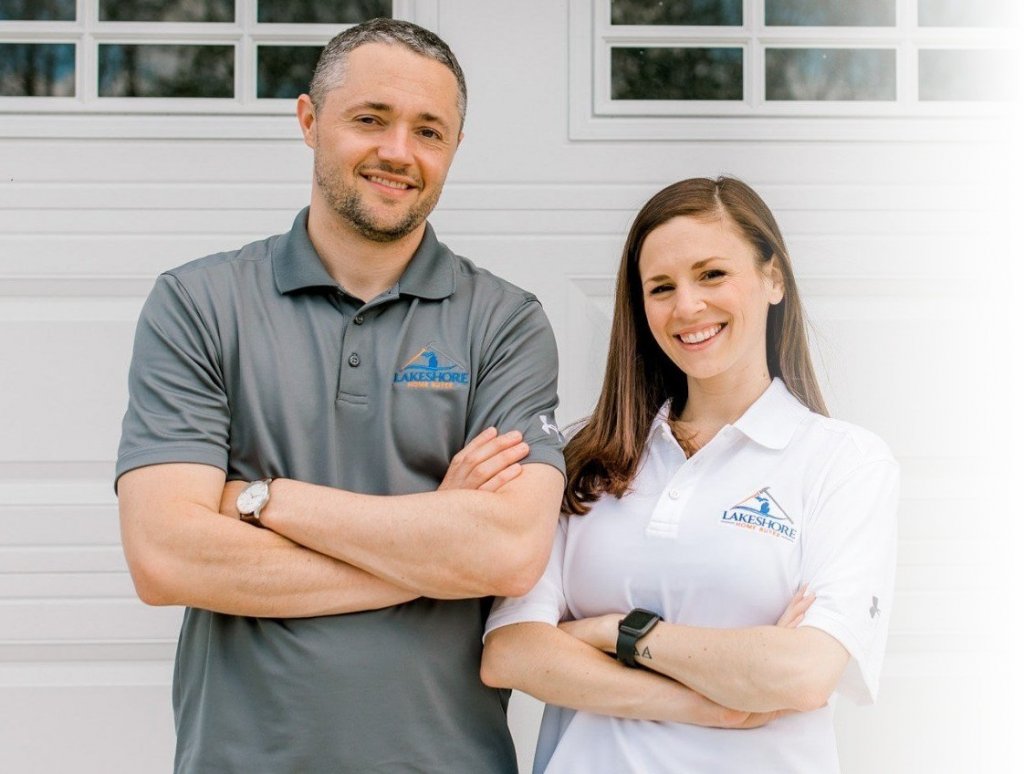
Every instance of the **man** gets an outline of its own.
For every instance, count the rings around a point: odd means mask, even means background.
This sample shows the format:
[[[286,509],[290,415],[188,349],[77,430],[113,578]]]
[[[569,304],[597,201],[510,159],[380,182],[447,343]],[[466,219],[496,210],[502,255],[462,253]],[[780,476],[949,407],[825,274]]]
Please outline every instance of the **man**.
[[[375,20],[342,32],[326,48],[297,111],[305,142],[315,151],[312,199],[288,233],[188,264],[160,276],[139,320],[117,473],[124,549],[139,596],[149,604],[186,604],[174,681],[178,772],[514,772],[516,760],[503,715],[508,697],[482,685],[478,676],[482,627],[493,595],[525,594],[542,572],[552,543],[563,483],[560,435],[554,425],[556,354],[551,330],[535,298],[454,255],[437,241],[425,218],[433,209],[460,140],[466,101],[463,75],[448,46],[430,32],[403,21]]]

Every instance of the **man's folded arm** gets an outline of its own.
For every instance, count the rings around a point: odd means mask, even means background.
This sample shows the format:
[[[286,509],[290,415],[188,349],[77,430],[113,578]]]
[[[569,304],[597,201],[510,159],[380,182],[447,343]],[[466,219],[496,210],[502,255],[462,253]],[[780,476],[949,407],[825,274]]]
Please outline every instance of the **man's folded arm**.
[[[190,606],[236,615],[263,617],[306,617],[382,608],[411,600],[419,595],[356,567],[312,550],[269,530],[260,529],[222,515],[218,512],[226,474],[212,465],[174,463],[140,467],[122,475],[118,483],[120,522],[125,555],[139,597],[148,604]]]
[[[365,570],[396,585],[434,598],[462,598],[480,596],[517,596],[526,593],[542,574],[551,550],[564,483],[560,469],[544,463],[523,464],[521,473],[495,492],[460,489],[396,496],[371,496],[284,479],[272,482],[270,503],[261,514],[261,521],[273,530],[294,541]]]

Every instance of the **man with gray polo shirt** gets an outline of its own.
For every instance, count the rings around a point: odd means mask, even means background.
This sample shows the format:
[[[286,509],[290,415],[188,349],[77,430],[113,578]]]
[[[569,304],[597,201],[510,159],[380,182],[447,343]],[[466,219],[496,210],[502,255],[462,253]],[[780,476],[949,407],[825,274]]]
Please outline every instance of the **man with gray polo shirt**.
[[[315,154],[311,205],[298,214],[290,232],[184,265],[160,276],[139,318],[117,472],[124,549],[137,591],[150,604],[185,604],[174,679],[177,772],[514,772],[516,759],[505,721],[506,694],[484,687],[478,676],[482,628],[493,596],[525,594],[544,569],[554,533],[563,483],[560,435],[554,425],[556,354],[551,329],[535,297],[480,269],[439,243],[425,218],[433,208],[462,135],[466,89],[459,65],[440,38],[407,22],[375,20],[344,31],[325,48],[311,86],[296,107],[304,138]]]

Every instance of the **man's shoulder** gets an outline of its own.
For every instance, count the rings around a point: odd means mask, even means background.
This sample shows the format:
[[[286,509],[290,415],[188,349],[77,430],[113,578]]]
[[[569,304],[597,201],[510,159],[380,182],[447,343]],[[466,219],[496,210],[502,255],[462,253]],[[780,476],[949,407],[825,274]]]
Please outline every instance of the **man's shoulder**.
[[[456,293],[460,290],[467,291],[499,301],[504,301],[516,305],[520,305],[531,302],[538,302],[536,295],[493,273],[477,265],[472,261],[449,250],[452,257],[456,278]]]
[[[206,283],[220,276],[230,276],[238,271],[255,270],[262,264],[269,264],[274,242],[282,235],[274,235],[247,244],[237,249],[215,253],[194,259],[171,269],[165,270],[162,274],[173,278],[183,284]]]

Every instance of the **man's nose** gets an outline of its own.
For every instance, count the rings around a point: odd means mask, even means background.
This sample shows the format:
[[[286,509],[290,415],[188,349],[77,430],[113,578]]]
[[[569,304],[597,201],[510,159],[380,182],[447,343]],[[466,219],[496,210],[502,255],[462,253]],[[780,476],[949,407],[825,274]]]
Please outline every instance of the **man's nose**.
[[[408,129],[397,125],[391,127],[382,137],[378,152],[379,158],[396,166],[405,166],[412,163],[412,138]]]

